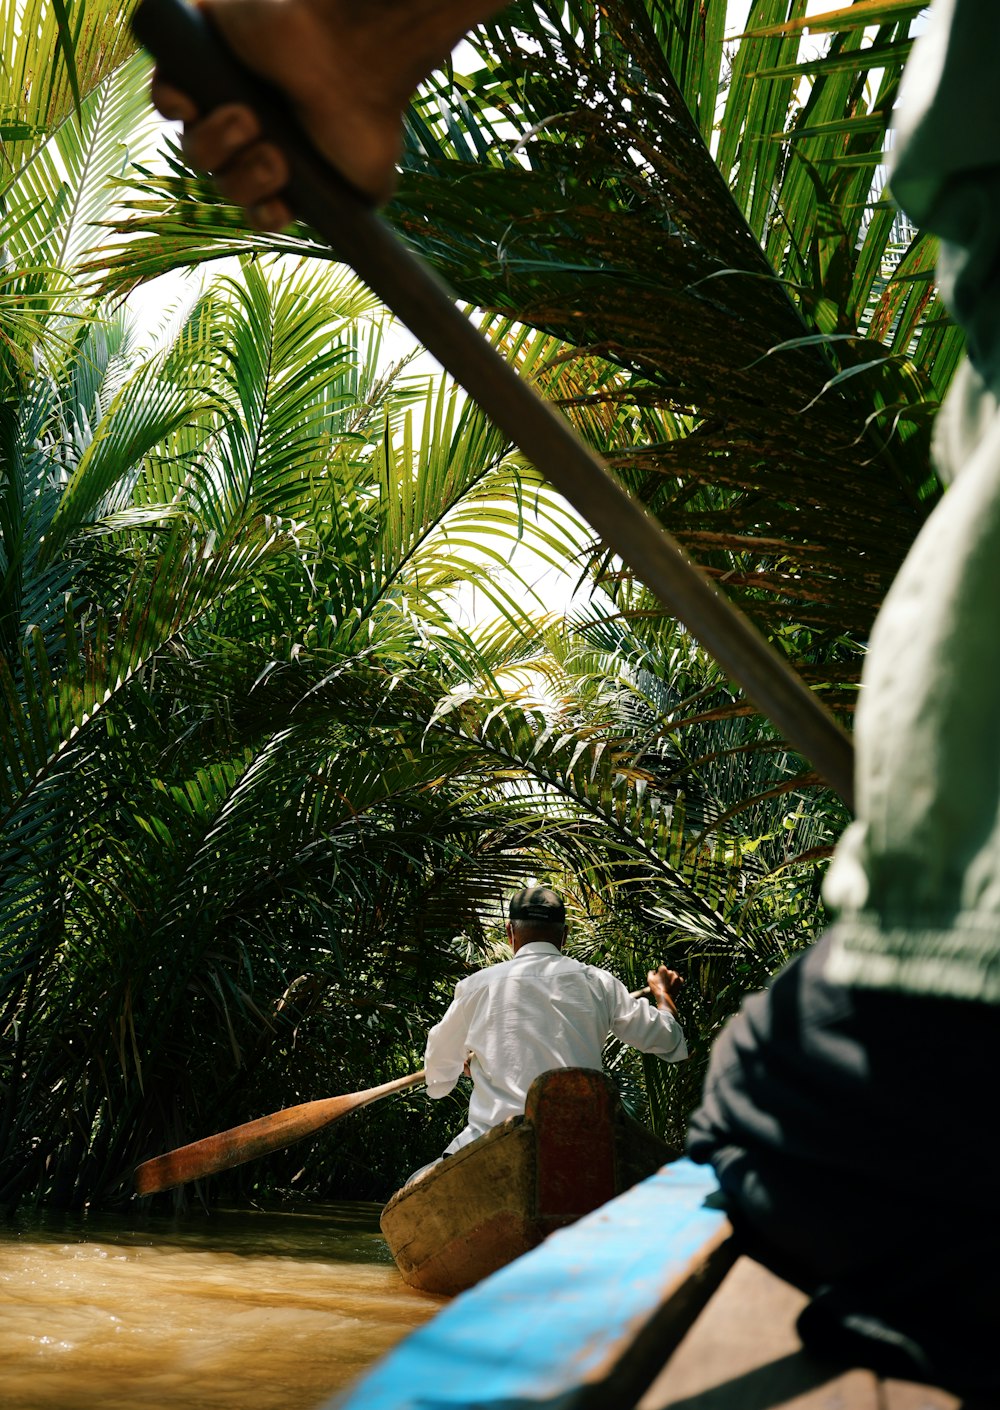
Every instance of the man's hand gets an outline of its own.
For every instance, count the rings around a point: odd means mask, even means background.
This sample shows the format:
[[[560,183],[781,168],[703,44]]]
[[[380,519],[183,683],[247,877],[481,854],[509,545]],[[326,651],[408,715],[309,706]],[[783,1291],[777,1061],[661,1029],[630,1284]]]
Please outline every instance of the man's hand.
[[[668,1011],[677,1016],[676,998],[684,982],[683,978],[675,971],[662,964],[656,970],[647,972],[647,981],[657,1007]]]
[[[417,85],[441,63],[466,31],[504,6],[503,0],[339,0],[197,0],[221,40],[245,66],[281,91],[316,149],[358,190],[379,204],[389,198],[395,186],[405,109]],[[190,165],[210,173],[224,198],[244,207],[254,228],[280,231],[293,217],[283,194],[289,167],[280,148],[263,137],[257,117],[250,108],[230,103],[203,114],[189,95],[157,71],[152,81],[152,101],[164,117],[184,123],[182,149]]]

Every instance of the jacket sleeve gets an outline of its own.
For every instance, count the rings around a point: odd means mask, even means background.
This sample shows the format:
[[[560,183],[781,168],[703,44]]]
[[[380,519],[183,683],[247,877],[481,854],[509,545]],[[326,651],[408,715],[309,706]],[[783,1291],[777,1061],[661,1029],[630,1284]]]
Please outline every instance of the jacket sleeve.
[[[622,1041],[641,1051],[655,1055],[671,1062],[683,1061],[689,1056],[683,1031],[677,1019],[669,1011],[658,1009],[645,999],[633,999],[622,983],[610,976],[613,986],[611,1032]]]
[[[468,1030],[468,1017],[467,1004],[463,999],[461,981],[456,988],[454,999],[440,1022],[432,1027],[428,1035],[424,1063],[428,1095],[434,1099],[443,1098],[452,1090],[462,1073],[467,1054]]]

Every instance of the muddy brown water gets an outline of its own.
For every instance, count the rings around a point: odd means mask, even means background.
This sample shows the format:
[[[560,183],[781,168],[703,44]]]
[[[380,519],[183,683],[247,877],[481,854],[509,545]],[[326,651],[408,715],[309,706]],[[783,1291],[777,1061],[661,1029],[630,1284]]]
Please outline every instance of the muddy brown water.
[[[0,1227],[0,1407],[4,1410],[314,1410],[442,1306],[445,1300],[414,1292],[404,1285],[378,1232],[378,1205],[343,1204],[292,1212],[215,1212],[178,1218],[25,1216]]]

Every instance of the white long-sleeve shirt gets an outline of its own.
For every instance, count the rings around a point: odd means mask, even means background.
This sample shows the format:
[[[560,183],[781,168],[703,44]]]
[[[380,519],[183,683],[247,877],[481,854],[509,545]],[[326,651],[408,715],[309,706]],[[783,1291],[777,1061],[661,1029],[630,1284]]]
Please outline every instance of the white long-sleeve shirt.
[[[609,1033],[635,1048],[676,1063],[688,1056],[684,1033],[673,1014],[630,997],[623,984],[608,972],[572,959],[548,942],[529,942],[519,949],[513,959],[485,969],[458,982],[451,1007],[429,1033],[425,1057],[427,1089],[432,1098],[442,1098],[454,1088],[469,1054],[473,1086],[468,1125],[446,1148],[450,1154],[512,1115],[523,1113],[529,1086],[540,1073],[558,1067],[602,1068],[602,1052]]]

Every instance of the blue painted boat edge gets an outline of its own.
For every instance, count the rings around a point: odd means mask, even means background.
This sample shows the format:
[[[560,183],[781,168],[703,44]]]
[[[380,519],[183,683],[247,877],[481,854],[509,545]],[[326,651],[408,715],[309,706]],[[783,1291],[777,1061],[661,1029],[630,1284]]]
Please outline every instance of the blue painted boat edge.
[[[348,1391],[328,1402],[324,1410],[449,1410],[554,1403],[584,1382],[598,1380],[655,1314],[668,1290],[726,1225],[725,1212],[705,1202],[718,1192],[713,1171],[680,1159],[565,1230],[448,1304],[439,1314],[397,1346]]]

